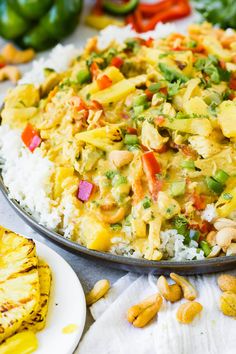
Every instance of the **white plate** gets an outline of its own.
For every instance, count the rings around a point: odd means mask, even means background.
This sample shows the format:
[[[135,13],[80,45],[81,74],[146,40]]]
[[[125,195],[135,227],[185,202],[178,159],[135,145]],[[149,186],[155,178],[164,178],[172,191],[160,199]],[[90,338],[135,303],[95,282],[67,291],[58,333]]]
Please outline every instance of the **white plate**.
[[[84,293],[78,277],[68,263],[59,255],[54,251],[42,243],[36,241],[36,245],[37,255],[48,263],[52,272],[52,286],[46,325],[45,329],[37,333],[37,337],[39,342],[39,347],[35,354],[72,354],[78,344],[82,334],[84,327],[86,315],[86,306]],[[77,326],[76,330],[69,334],[65,334],[62,332],[63,328],[72,324]]]

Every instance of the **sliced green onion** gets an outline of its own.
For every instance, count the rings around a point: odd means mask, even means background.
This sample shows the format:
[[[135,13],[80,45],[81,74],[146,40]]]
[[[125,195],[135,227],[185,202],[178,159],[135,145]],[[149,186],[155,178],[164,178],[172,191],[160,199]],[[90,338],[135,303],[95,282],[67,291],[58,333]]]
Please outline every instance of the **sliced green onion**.
[[[222,199],[228,200],[232,200],[233,197],[232,194],[228,193],[223,193],[222,197],[224,198]]]
[[[147,102],[147,98],[146,94],[141,94],[134,98],[133,102],[133,106],[138,106],[143,105]]]
[[[186,186],[186,182],[184,181],[181,181],[177,182],[173,182],[171,186],[171,195],[174,197],[182,195],[185,193]]]
[[[201,241],[200,243],[200,247],[203,251],[206,258],[211,252],[211,248],[207,242],[205,241]]]
[[[122,184],[126,184],[127,182],[127,177],[126,177],[122,175],[116,175],[112,182],[113,187],[117,187],[121,185]]]
[[[214,178],[216,181],[222,184],[225,184],[229,177],[229,175],[223,170],[218,170],[215,175]]]
[[[147,209],[151,207],[151,202],[150,198],[146,197],[145,197],[142,204],[144,209]]]
[[[120,223],[116,223],[114,224],[110,224],[110,226],[113,231],[117,231],[121,230],[122,226]]]
[[[77,81],[79,84],[83,84],[89,82],[91,78],[91,76],[89,70],[85,69],[81,70],[77,73]]]
[[[195,164],[193,160],[186,160],[181,162],[181,167],[187,169],[191,170],[195,170]]]
[[[206,182],[209,189],[213,192],[217,194],[221,194],[223,192],[224,186],[213,178],[211,177],[206,177]]]
[[[145,109],[145,106],[144,105],[140,105],[138,106],[134,106],[133,108],[135,116],[137,116],[142,113]]]
[[[124,143],[127,145],[135,145],[139,143],[139,141],[137,135],[131,134],[126,134],[124,138]]]
[[[157,93],[161,87],[161,84],[159,83],[154,83],[148,86],[148,90],[152,93]]]

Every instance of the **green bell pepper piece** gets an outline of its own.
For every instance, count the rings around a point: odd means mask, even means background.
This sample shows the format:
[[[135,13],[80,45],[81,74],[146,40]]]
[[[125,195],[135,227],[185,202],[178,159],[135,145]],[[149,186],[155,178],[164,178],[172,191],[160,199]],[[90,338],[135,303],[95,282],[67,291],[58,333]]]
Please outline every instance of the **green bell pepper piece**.
[[[41,18],[49,9],[53,4],[53,0],[7,0],[11,7],[18,13],[23,17],[30,20],[36,20]]]
[[[31,47],[38,51],[42,51],[47,49],[55,45],[56,44],[56,40],[51,38],[49,38],[47,31],[41,26],[37,26],[30,31],[25,34],[22,39],[19,40],[18,43],[21,47],[27,48]]]
[[[30,28],[31,24],[30,22],[23,18],[16,12],[13,9],[8,3],[7,1],[1,0],[0,3],[0,35],[6,39],[15,39],[21,36],[22,35]]]
[[[103,2],[103,6],[104,10],[114,15],[125,15],[131,12],[135,9],[139,2],[138,0],[131,0],[123,4],[118,4],[110,0],[106,0]]]

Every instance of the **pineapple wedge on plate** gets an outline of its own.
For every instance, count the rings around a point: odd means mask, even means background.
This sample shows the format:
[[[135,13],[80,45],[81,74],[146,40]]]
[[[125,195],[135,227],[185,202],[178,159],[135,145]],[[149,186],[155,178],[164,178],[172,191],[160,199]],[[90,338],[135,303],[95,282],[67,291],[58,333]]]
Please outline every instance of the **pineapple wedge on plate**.
[[[21,326],[19,330],[19,331],[28,330],[35,332],[42,330],[45,326],[46,322],[46,318],[48,310],[48,305],[52,278],[51,275],[51,271],[47,263],[40,259],[39,258],[38,269],[39,274],[40,292],[40,299],[38,305],[28,321],[24,321]]]
[[[38,306],[40,299],[40,290],[38,266],[38,261],[36,253],[35,243],[31,240],[16,234],[0,226],[0,343],[5,339],[17,331],[18,331],[24,321],[28,321]]]

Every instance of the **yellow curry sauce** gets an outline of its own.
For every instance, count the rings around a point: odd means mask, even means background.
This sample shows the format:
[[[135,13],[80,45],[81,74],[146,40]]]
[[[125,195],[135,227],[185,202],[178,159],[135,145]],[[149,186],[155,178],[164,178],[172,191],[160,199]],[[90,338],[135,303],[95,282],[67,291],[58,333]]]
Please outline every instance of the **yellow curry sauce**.
[[[150,260],[168,259],[169,255],[161,246],[160,231],[174,229],[184,237],[184,244],[188,245],[195,240],[195,246],[207,256],[211,248],[204,239],[213,225],[202,218],[202,211],[209,205],[213,205],[217,215],[224,217],[232,217],[236,206],[236,159],[235,148],[236,126],[236,34],[230,36],[222,30],[214,29],[208,24],[190,26],[188,35],[172,34],[166,38],[158,40],[129,39],[122,45],[113,43],[105,50],[99,50],[95,38],[90,40],[84,51],[66,72],[59,74],[51,70],[45,70],[45,81],[39,90],[32,85],[19,85],[7,95],[1,122],[21,131],[24,144],[34,153],[35,149],[40,149],[46,157],[54,163],[56,172],[52,175],[53,191],[51,197],[53,205],[63,208],[70,203],[69,222],[71,226],[70,238],[91,249],[114,252],[115,246],[119,244],[125,245],[119,253],[127,255],[135,254]]]

